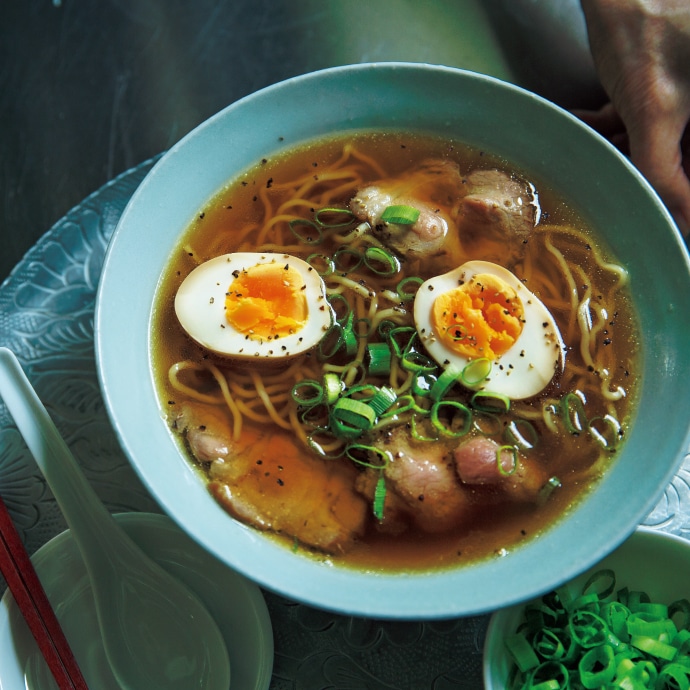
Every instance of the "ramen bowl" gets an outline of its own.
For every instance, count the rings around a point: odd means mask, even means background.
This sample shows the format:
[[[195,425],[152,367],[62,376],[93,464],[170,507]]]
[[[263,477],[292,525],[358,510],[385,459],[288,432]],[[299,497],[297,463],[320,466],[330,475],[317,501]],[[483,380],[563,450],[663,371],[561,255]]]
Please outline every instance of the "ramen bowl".
[[[621,600],[622,596],[617,593],[622,590],[645,593],[651,602],[668,606],[690,597],[687,575],[690,564],[690,540],[651,528],[639,528],[623,544],[597,564],[564,585],[563,589],[571,594],[574,599],[582,593],[589,580],[606,569],[612,571],[615,577],[614,590],[603,601]],[[525,619],[525,605],[518,605],[495,612],[490,619],[485,640],[483,660],[484,686],[486,690],[503,690],[510,686],[508,679],[515,665],[505,641],[518,632]],[[611,581],[608,575],[599,579],[599,584],[608,586]],[[603,587],[595,586],[591,591],[604,592]],[[658,661],[657,667],[663,666],[665,662]],[[540,598],[532,602],[539,606]]]
[[[219,559],[263,587],[310,605],[348,614],[387,618],[446,618],[480,613],[525,600],[574,577],[617,547],[653,509],[678,468],[688,445],[687,388],[690,360],[685,317],[690,311],[690,271],[684,243],[666,210],[647,183],[615,149],[572,116],[543,99],[496,79],[455,69],[417,64],[386,63],[340,67],[302,76],[271,86],[229,106],[186,136],[160,159],[131,199],[110,242],[98,291],[95,328],[97,363],[105,403],[123,449],[151,494],[184,531]],[[234,520],[217,503],[172,436],[152,376],[150,332],[155,294],[160,278],[183,231],[221,187],[260,160],[311,139],[336,134],[381,129],[407,130],[460,138],[546,180],[593,224],[629,272],[632,297],[641,327],[639,401],[620,453],[601,481],[538,538],[467,566],[420,572],[381,572],[313,560]]]

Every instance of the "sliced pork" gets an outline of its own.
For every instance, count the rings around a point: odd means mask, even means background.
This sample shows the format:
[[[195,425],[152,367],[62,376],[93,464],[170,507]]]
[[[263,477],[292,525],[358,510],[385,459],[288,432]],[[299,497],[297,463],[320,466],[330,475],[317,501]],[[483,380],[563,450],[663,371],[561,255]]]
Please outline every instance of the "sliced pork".
[[[525,241],[539,219],[539,207],[536,192],[526,183],[516,179],[497,169],[475,170],[463,179],[464,193],[459,194],[461,198],[454,215],[461,237],[484,235],[488,233],[501,236],[508,241]]]
[[[360,189],[350,202],[350,208],[357,218],[368,222],[372,228],[375,236],[385,244],[401,254],[421,257],[448,253],[457,249],[458,237],[450,213],[461,185],[461,178],[457,164],[442,160],[428,160],[416,169],[398,177],[382,180]],[[386,208],[395,205],[411,206],[421,212],[415,223],[409,225],[384,222],[381,217]]]
[[[392,531],[400,531],[403,524],[411,522],[426,532],[442,532],[460,523],[466,515],[470,502],[469,494],[462,486],[456,473],[453,457],[445,445],[420,442],[415,443],[410,437],[406,428],[400,427],[385,437],[378,445],[392,453],[392,460],[384,470],[387,492],[384,508],[383,527]],[[369,496],[373,495],[373,488],[379,471],[368,469],[358,486]]]
[[[535,500],[547,480],[546,472],[533,461],[519,454],[515,456],[511,451],[502,448],[492,439],[482,436],[476,436],[459,444],[452,453],[458,476],[464,485],[494,487],[518,500]]]
[[[345,553],[363,532],[371,505],[353,488],[358,472],[352,464],[321,460],[311,456],[286,433],[272,431],[269,435],[253,427],[244,429],[241,442],[233,441],[229,419],[221,408],[205,405],[184,403],[175,421],[176,429],[185,436],[191,452],[200,463],[208,463],[209,489],[216,499],[235,517],[260,529],[284,534],[304,544],[328,553]]]
[[[397,177],[377,181],[359,190],[350,202],[350,208],[357,218],[368,222],[375,236],[398,253],[414,258],[429,257],[445,257],[458,262],[478,241],[482,242],[483,251],[493,257],[518,254],[539,219],[540,211],[537,194],[531,185],[497,169],[481,169],[462,176],[456,163],[446,160],[430,159],[417,168]],[[421,211],[417,222],[408,225],[385,222],[381,218],[386,208],[395,205],[409,206]]]

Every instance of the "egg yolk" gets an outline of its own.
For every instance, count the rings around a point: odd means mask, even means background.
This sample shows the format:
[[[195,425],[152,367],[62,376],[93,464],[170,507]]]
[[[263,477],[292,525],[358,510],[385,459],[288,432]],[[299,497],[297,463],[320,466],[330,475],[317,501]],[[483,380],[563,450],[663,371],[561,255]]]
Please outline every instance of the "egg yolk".
[[[506,352],[515,342],[522,331],[523,323],[523,305],[514,288],[495,276],[488,274],[476,274],[467,282],[442,294],[434,301],[431,318],[437,337],[452,350],[468,358],[485,357],[492,360]]]
[[[286,264],[268,263],[255,265],[239,273],[229,287],[226,296],[225,304],[227,320],[235,329],[253,339],[259,340],[280,338],[297,332],[305,325],[308,315],[308,308],[303,281],[300,272]]]

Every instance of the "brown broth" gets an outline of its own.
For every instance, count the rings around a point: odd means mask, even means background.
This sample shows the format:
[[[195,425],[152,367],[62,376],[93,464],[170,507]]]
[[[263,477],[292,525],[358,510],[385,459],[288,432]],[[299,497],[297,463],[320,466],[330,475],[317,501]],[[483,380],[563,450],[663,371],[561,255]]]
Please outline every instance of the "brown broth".
[[[523,171],[515,171],[508,163],[464,144],[426,136],[395,133],[362,133],[316,142],[264,160],[232,181],[201,209],[177,245],[159,287],[152,325],[153,370],[163,409],[170,408],[182,398],[167,382],[167,371],[174,362],[208,356],[184,334],[175,317],[173,306],[174,295],[183,278],[199,263],[220,254],[238,250],[233,234],[238,227],[263,221],[262,197],[279,198],[281,184],[306,174],[317,176],[341,155],[344,141],[353,141],[357,148],[377,160],[391,177],[425,158],[438,157],[456,160],[462,170],[494,167],[527,177]],[[539,462],[563,484],[544,504],[506,503],[485,505],[479,500],[470,520],[448,533],[433,535],[413,530],[394,537],[376,532],[373,521],[368,533],[346,557],[337,557],[338,563],[359,568],[410,569],[447,567],[471,562],[502,553],[539,534],[565,515],[570,507],[589,491],[616,455],[605,452],[585,435],[544,434],[540,440]],[[619,293],[609,322],[598,337],[610,340],[611,352],[615,348],[614,384],[625,386],[627,397],[616,405],[616,415],[624,431],[635,404],[637,324],[626,290]],[[542,181],[529,177],[539,192],[543,224],[575,226],[609,262],[610,254],[577,212]],[[612,282],[595,262],[594,252],[579,249],[573,255],[584,275],[596,282],[602,300],[612,289]],[[568,362],[586,372],[580,377],[589,385],[599,372],[588,371],[577,351],[577,343],[565,343],[569,346]],[[444,272],[450,268],[414,263],[413,272],[423,278]],[[558,380],[530,404],[538,409],[545,395],[562,395]],[[602,402],[589,397],[590,417],[607,413]],[[552,311],[563,332],[563,313]],[[333,201],[345,206],[349,195]],[[591,296],[594,304],[599,298],[598,294]],[[469,258],[485,258],[480,253]],[[528,280],[528,287],[539,293]],[[306,248],[305,256],[314,250]]]

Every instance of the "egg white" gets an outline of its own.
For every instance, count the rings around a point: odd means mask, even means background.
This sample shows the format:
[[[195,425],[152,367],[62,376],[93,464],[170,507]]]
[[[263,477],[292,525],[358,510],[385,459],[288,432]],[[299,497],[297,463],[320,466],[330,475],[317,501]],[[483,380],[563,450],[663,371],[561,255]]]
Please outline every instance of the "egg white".
[[[514,400],[529,398],[541,392],[551,381],[556,372],[563,369],[565,361],[565,345],[554,319],[543,303],[511,272],[499,265],[484,261],[470,261],[447,273],[431,278],[421,285],[415,297],[414,312],[415,324],[421,340],[431,356],[443,367],[454,366],[459,369],[464,368],[471,360],[447,346],[437,335],[431,322],[431,315],[434,302],[439,295],[455,288],[478,274],[490,274],[499,278],[514,289],[523,303],[523,329],[516,341],[506,352],[494,359],[488,378],[469,388],[502,394]]]
[[[177,292],[174,306],[179,322],[190,337],[203,347],[217,354],[236,359],[247,359],[261,357],[275,359],[292,357],[314,348],[321,340],[333,321],[333,313],[326,297],[325,286],[318,272],[303,260],[287,254],[271,253],[239,252],[219,256],[200,264],[185,278]],[[256,340],[235,329],[227,319],[225,313],[226,294],[236,275],[254,266],[269,263],[278,263],[281,267],[287,264],[298,271],[303,280],[308,312],[306,323],[298,332],[273,339]]]

